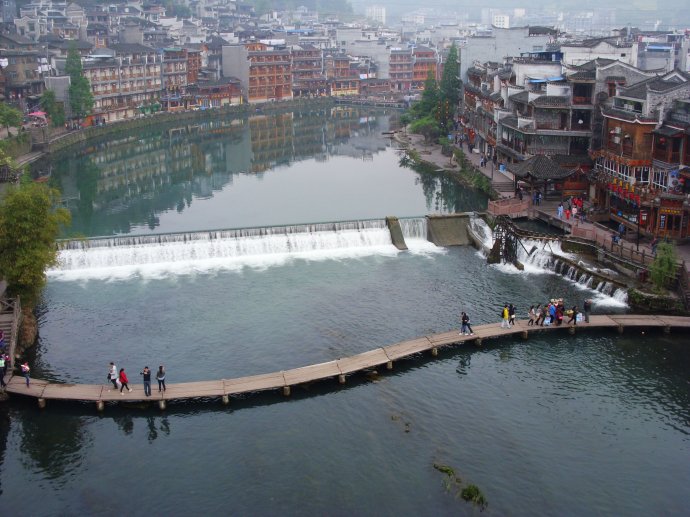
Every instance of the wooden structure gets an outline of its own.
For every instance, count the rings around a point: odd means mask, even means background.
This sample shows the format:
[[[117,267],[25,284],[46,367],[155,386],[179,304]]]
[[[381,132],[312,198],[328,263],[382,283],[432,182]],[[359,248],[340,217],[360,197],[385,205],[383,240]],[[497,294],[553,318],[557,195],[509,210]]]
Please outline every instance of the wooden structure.
[[[7,392],[36,398],[40,408],[45,407],[47,400],[85,401],[94,402],[98,410],[103,410],[106,402],[141,402],[156,401],[161,409],[165,409],[167,402],[206,398],[220,399],[225,404],[230,403],[230,397],[268,390],[280,390],[288,397],[293,386],[336,378],[340,384],[345,384],[347,375],[384,366],[389,370],[393,368],[394,362],[428,352],[435,357],[441,347],[470,343],[481,345],[486,339],[517,334],[526,339],[530,332],[554,331],[567,329],[570,333],[591,328],[612,328],[622,333],[626,327],[647,329],[656,327],[668,332],[673,328],[690,329],[690,317],[655,315],[598,315],[590,317],[590,323],[583,323],[577,326],[568,325],[540,327],[528,326],[526,321],[519,319],[513,327],[504,329],[497,323],[474,326],[474,336],[461,335],[457,330],[426,336],[371,350],[352,356],[318,364],[287,370],[238,378],[169,384],[166,391],[161,393],[155,391],[151,397],[145,397],[142,385],[133,385],[133,390],[122,395],[110,385],[62,384],[32,379],[29,388],[21,376],[13,376],[8,383]]]

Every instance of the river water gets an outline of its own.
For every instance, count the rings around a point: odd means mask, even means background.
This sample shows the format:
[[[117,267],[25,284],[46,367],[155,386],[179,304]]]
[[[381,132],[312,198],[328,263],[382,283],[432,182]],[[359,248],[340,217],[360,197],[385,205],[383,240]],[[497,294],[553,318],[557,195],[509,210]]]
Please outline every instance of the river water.
[[[464,485],[476,484],[488,499],[487,515],[685,514],[689,503],[690,355],[683,336],[583,331],[573,336],[557,333],[494,340],[482,347],[470,345],[395,364],[394,371],[352,375],[344,388],[335,381],[294,388],[288,401],[278,392],[235,398],[227,408],[215,400],[171,404],[168,408],[108,406],[100,416],[92,405],[50,403],[44,412],[17,397],[4,409],[0,424],[0,506],[25,515],[149,515],[153,514],[268,515],[449,515],[477,513],[432,465],[450,465]],[[484,199],[441,178],[399,167],[397,152],[381,134],[390,124],[389,114],[353,112],[345,117],[326,111],[292,118],[292,134],[282,116],[280,138],[293,142],[270,153],[282,159],[264,162],[219,149],[233,139],[198,129],[179,145],[198,148],[194,169],[138,176],[133,186],[102,170],[127,170],[127,160],[138,160],[130,145],[157,149],[166,168],[182,153],[166,128],[133,137],[130,143],[94,146],[55,164],[53,182],[60,183],[76,218],[72,234],[120,236],[111,246],[63,251],[61,266],[50,272],[40,319],[40,341],[30,358],[35,376],[62,382],[104,383],[109,360],[127,369],[134,383],[142,366],[166,364],[169,382],[251,375],[326,361],[433,332],[457,328],[459,311],[468,310],[475,324],[495,322],[504,301],[516,303],[521,318],[529,305],[558,296],[575,305],[595,296],[595,312],[625,312],[623,302],[536,265],[522,273],[509,266],[491,266],[471,247],[440,249],[420,238],[424,222],[415,218],[403,221],[410,251],[400,252],[387,242],[380,220],[386,215],[413,217],[430,212],[480,209]],[[267,228],[225,238],[205,239],[197,230],[281,225],[345,220],[359,223],[287,230]],[[249,121],[230,123],[236,149],[255,150],[274,142]],[[298,151],[295,143],[303,126],[322,136],[317,152]],[[167,236],[153,243],[123,236],[188,231],[187,237]]]

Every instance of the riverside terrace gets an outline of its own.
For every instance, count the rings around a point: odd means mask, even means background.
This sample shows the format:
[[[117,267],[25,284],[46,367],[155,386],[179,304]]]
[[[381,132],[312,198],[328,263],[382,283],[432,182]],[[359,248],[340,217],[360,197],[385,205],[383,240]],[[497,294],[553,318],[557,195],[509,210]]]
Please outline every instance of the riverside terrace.
[[[565,325],[540,327],[528,326],[526,321],[519,319],[513,327],[504,329],[497,323],[474,326],[474,336],[459,335],[458,329],[442,333],[425,336],[364,352],[356,355],[327,362],[293,369],[239,378],[169,384],[166,391],[150,397],[144,395],[143,386],[137,386],[122,395],[105,385],[61,384],[32,379],[28,388],[22,376],[12,374],[6,389],[7,393],[36,398],[40,408],[45,408],[47,400],[54,400],[95,402],[98,410],[103,412],[106,402],[143,402],[156,399],[161,410],[165,409],[167,401],[182,401],[192,399],[220,398],[224,404],[229,404],[230,397],[262,391],[282,389],[284,395],[289,396],[292,386],[335,378],[344,385],[347,375],[384,365],[391,370],[395,361],[429,351],[435,357],[441,347],[471,343],[479,345],[486,339],[518,334],[527,339],[530,332],[539,332],[566,329],[572,334],[581,329],[598,328],[614,328],[621,334],[626,327],[647,329],[660,328],[667,333],[676,328],[687,332],[690,327],[690,317],[654,315],[597,315],[590,317],[590,322],[574,326]]]

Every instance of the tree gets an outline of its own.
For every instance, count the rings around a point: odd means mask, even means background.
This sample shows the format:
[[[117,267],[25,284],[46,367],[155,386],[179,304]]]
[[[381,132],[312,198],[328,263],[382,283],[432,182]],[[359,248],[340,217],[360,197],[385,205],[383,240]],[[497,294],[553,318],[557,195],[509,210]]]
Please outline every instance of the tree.
[[[410,131],[414,133],[423,135],[426,143],[433,142],[441,134],[441,130],[436,120],[430,116],[414,121],[410,126]]]
[[[412,106],[410,111],[414,119],[421,119],[434,114],[439,101],[439,92],[438,85],[431,71],[429,71],[425,81],[421,99]]]
[[[7,129],[9,135],[9,127],[19,127],[22,125],[23,117],[22,112],[10,106],[3,102],[4,103],[0,103],[0,123]]]
[[[656,256],[650,267],[650,277],[655,287],[659,290],[668,288],[676,277],[678,266],[678,259],[674,244],[667,242],[662,242],[657,247],[657,251]]]
[[[454,43],[450,49],[445,63],[441,80],[439,87],[441,98],[445,100],[455,109],[459,101],[460,89],[458,58],[457,49]]]
[[[445,64],[439,88],[439,94],[440,100],[437,115],[440,126],[446,131],[450,129],[452,125],[459,100],[460,88],[457,48],[454,43],[450,49]]]
[[[47,89],[40,98],[40,104],[43,110],[47,113],[50,118],[51,122],[54,127],[59,127],[64,125],[65,121],[65,115],[62,103],[58,103],[55,94],[53,90]]]
[[[20,296],[24,305],[30,307],[35,305],[46,282],[45,270],[56,263],[57,253],[55,242],[61,225],[69,224],[70,219],[69,212],[65,209],[56,207],[60,192],[39,183],[28,183],[9,189],[0,205],[0,275],[7,281],[9,294]]]
[[[66,73],[70,76],[69,97],[71,112],[73,117],[80,119],[88,115],[93,107],[94,101],[89,81],[83,74],[81,59],[75,45],[73,43],[69,48],[65,66]]]

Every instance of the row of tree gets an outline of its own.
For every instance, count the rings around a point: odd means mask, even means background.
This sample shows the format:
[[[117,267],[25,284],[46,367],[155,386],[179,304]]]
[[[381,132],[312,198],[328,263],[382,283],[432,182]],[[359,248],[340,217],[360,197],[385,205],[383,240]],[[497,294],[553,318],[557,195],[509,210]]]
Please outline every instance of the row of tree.
[[[459,69],[457,48],[454,43],[450,48],[439,83],[430,71],[426,80],[420,101],[414,103],[402,118],[402,124],[410,126],[410,131],[424,136],[427,142],[436,141],[439,136],[446,135],[453,129],[460,93]]]

